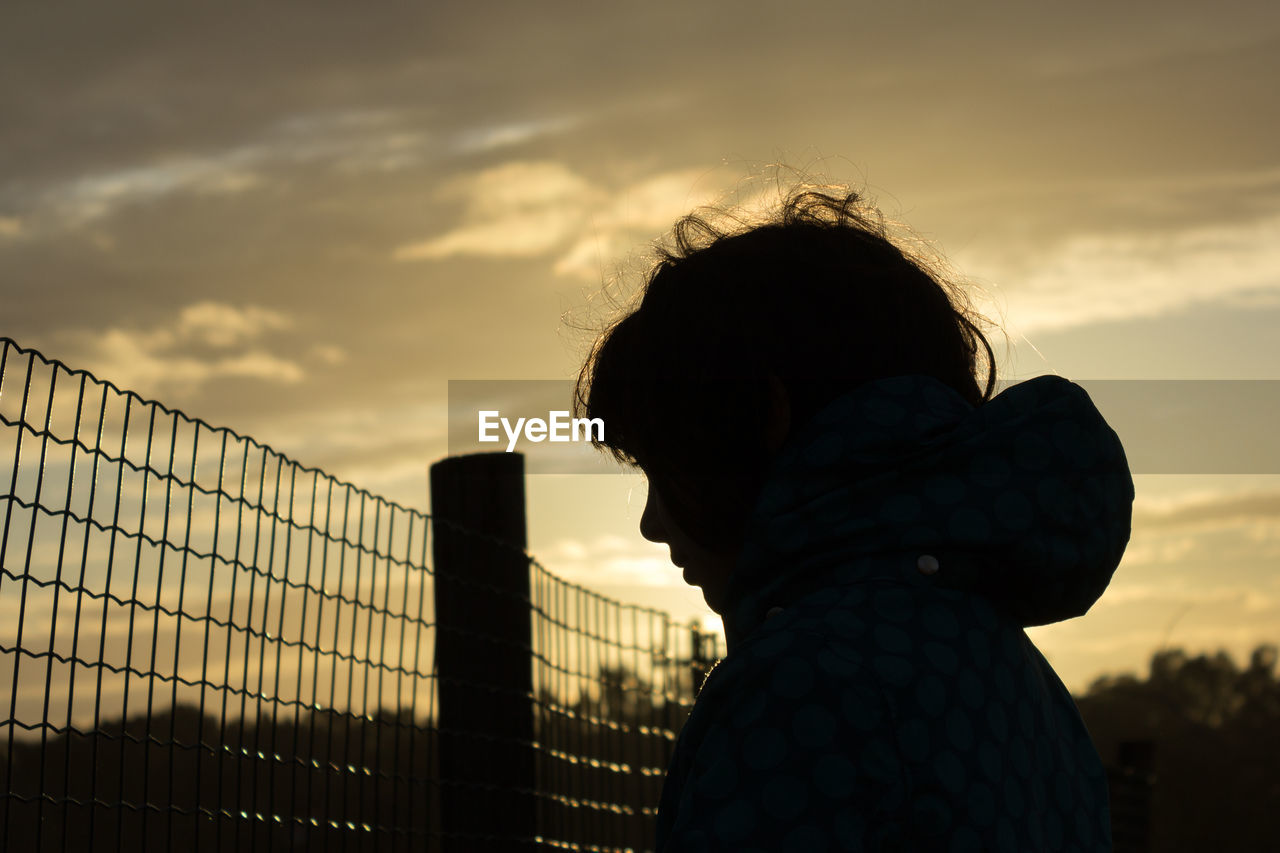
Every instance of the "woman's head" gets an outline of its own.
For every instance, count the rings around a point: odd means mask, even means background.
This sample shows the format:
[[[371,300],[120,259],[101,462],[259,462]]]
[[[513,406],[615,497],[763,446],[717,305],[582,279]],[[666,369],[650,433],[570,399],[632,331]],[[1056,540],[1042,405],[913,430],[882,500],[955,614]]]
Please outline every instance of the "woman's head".
[[[891,240],[879,215],[854,193],[831,194],[804,189],[789,196],[774,215],[756,224],[720,227],[694,214],[675,223],[672,246],[663,250],[647,276],[638,306],[606,328],[581,370],[575,391],[575,414],[605,420],[604,447],[622,462],[638,465],[665,497],[664,511],[701,547],[728,553],[738,546],[777,441],[780,416],[793,429],[836,397],[872,379],[911,373],[929,374],[951,386],[975,406],[990,398],[995,382],[993,353],[961,291]]]

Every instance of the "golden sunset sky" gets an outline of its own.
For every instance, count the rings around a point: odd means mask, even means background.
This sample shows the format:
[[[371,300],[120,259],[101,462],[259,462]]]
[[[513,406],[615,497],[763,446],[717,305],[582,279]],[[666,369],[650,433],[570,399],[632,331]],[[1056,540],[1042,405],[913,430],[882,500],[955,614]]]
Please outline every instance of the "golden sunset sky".
[[[652,2],[202,3],[9,2],[0,13],[0,335],[220,425],[405,505],[427,509],[427,465],[444,456],[448,379],[570,379],[608,308],[600,294],[607,281],[633,287],[650,246],[678,216],[705,202],[744,200],[795,171],[859,188],[943,253],[1004,331],[992,338],[1005,379],[1280,379],[1280,12],[1269,2],[1060,3]],[[1109,591],[1085,618],[1031,632],[1069,686],[1080,690],[1099,672],[1140,671],[1159,645],[1244,654],[1261,641],[1280,642],[1280,475],[1262,470],[1238,475],[1138,474],[1133,541]],[[700,595],[636,528],[646,498],[639,475],[528,476],[530,550],[550,571],[613,596],[691,617],[708,615]],[[1255,441],[1276,442],[1262,423]]]

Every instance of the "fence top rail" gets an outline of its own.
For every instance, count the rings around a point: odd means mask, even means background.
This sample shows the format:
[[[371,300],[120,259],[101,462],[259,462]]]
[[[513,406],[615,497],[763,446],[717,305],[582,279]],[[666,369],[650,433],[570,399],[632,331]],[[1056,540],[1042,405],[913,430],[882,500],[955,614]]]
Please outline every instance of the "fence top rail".
[[[121,388],[109,380],[101,379],[88,370],[74,368],[55,358],[48,357],[38,350],[23,346],[8,336],[0,335],[0,376],[12,350],[21,356],[31,356],[56,372],[59,368],[72,377],[82,377],[87,381],[114,392],[127,400],[133,400],[144,406],[153,407],[163,413],[192,425],[229,436],[237,442],[245,442],[248,447],[273,456],[299,473],[312,474],[329,480],[335,485],[349,490],[362,497],[419,518],[428,519],[430,515],[420,510],[402,505],[335,476],[317,467],[308,466],[262,442],[227,427],[217,426],[201,418],[192,416],[179,409],[170,407],[159,401],[146,398],[134,391]]]

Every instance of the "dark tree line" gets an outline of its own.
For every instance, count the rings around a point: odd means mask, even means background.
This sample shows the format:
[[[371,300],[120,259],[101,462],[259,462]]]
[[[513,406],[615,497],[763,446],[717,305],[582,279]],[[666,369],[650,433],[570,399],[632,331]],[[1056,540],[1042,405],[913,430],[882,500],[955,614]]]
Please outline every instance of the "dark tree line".
[[[425,720],[387,710],[368,719],[306,709],[225,723],[185,705],[150,716],[104,722],[95,733],[16,738],[11,754],[0,740],[0,768],[8,787],[0,793],[0,850],[82,850],[439,850],[438,739]],[[1242,668],[1226,654],[1190,656],[1179,650],[1157,652],[1145,679],[1127,675],[1099,677],[1076,701],[1110,772],[1119,851],[1272,851],[1280,838],[1280,683],[1275,646],[1262,646]],[[626,667],[603,667],[590,689],[564,697],[544,689],[533,699],[538,824],[545,837],[573,844],[645,848],[652,838],[653,817],[674,735],[684,722],[697,673],[677,671],[667,696]]]
[[[1132,675],[1100,676],[1077,702],[1100,753],[1109,764],[1130,764],[1130,772],[1150,777],[1150,851],[1272,851],[1280,849],[1280,681],[1277,677],[1277,648],[1272,644],[1255,648],[1246,666],[1240,667],[1224,652],[1191,656],[1179,649],[1156,652],[1145,680]],[[1113,775],[1113,805],[1118,785]]]

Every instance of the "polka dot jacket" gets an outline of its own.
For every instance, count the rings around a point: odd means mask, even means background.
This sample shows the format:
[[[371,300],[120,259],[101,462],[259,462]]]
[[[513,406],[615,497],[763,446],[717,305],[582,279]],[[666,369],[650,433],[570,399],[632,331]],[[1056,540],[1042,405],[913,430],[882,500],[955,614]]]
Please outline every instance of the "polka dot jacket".
[[[1013,385],[976,409],[935,378],[911,375],[873,381],[834,401],[786,442],[765,483],[740,561],[731,577],[724,614],[728,653],[710,674],[674,750],[659,808],[656,846],[664,853],[703,851],[1098,851],[1111,849],[1107,789],[1102,765],[1069,694],[1022,629],[1082,615],[1102,593],[1128,543],[1134,491],[1123,447],[1080,386],[1049,375]]]

